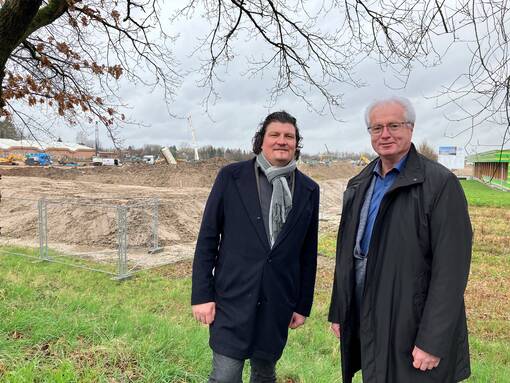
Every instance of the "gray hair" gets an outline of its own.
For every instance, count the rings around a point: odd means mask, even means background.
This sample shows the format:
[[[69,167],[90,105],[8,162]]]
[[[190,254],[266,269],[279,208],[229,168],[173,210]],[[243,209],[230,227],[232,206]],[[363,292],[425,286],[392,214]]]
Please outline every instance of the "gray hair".
[[[414,125],[416,118],[416,114],[413,106],[409,99],[402,97],[394,96],[388,98],[380,99],[373,102],[366,108],[365,113],[365,122],[367,127],[371,126],[370,125],[370,115],[373,109],[376,107],[389,104],[397,104],[401,105],[404,109],[404,116],[406,121],[411,123]]]

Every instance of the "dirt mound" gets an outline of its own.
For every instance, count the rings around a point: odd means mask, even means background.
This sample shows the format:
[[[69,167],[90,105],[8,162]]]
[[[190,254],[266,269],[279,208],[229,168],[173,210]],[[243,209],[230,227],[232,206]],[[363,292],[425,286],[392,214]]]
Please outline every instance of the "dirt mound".
[[[191,163],[181,163],[171,166],[164,164],[149,165],[145,164],[124,164],[118,167],[112,166],[91,166],[73,167],[59,166],[45,167],[23,166],[6,166],[0,167],[0,174],[7,176],[30,177],[41,177],[53,180],[74,180],[82,182],[93,182],[118,185],[136,185],[154,187],[170,187],[174,188],[189,187],[211,187],[220,168],[231,162],[221,158],[215,158],[210,160]],[[349,178],[358,173],[361,169],[344,160],[327,164],[300,164],[299,169],[314,179],[319,181],[328,179]]]
[[[56,241],[68,244],[115,247],[117,243],[117,205],[129,206],[127,218],[129,246],[150,246],[152,239],[153,209],[153,199],[157,198],[159,202],[158,215],[160,245],[176,243],[194,242],[198,231],[198,227],[209,188],[184,188],[147,187],[132,185],[113,185],[82,181],[56,180],[39,177],[3,177],[1,181],[2,191],[2,201],[0,205],[0,212],[2,231],[2,237],[32,240],[38,237],[38,219],[37,198],[47,197],[48,237],[50,242]]]
[[[301,171],[317,181],[320,181],[334,179],[348,179],[359,173],[362,169],[362,167],[356,166],[351,164],[350,161],[338,161],[325,164],[301,164],[298,166]]]
[[[3,166],[0,170],[0,174],[7,176],[34,177],[42,177],[54,180],[77,180],[87,182],[96,182],[108,184],[119,184],[164,187],[207,187],[211,186],[220,168],[230,162],[226,160],[218,158],[194,163],[179,163],[175,165],[158,164],[154,165],[140,164],[124,164],[118,167],[114,166],[82,166],[78,167],[60,166],[44,167],[22,166]]]

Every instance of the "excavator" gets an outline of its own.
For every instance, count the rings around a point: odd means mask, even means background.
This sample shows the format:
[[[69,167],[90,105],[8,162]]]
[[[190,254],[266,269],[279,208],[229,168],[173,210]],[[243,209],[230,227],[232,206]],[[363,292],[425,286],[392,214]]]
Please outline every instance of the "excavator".
[[[365,166],[369,164],[370,162],[370,161],[365,155],[361,154],[358,161],[357,162],[357,166]]]
[[[24,161],[24,157],[20,155],[16,154],[10,154],[6,157],[0,157],[0,165],[18,165],[18,163],[23,163]]]

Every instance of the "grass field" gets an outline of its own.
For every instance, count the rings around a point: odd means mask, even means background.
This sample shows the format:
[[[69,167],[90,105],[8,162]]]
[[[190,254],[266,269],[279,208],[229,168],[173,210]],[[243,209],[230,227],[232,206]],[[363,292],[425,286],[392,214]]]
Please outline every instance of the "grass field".
[[[1,255],[0,263],[0,382],[205,382],[209,371],[211,354],[207,342],[207,329],[195,323],[190,314],[190,261],[147,272],[122,283],[114,282],[104,275],[50,263],[40,263],[18,256]],[[475,231],[475,244],[470,279],[466,296],[469,323],[473,374],[469,382],[510,382],[510,241],[510,208],[498,208],[485,205],[469,207]],[[331,262],[324,262],[318,274],[315,302],[312,315],[303,328],[291,332],[288,344],[278,366],[279,382],[316,382],[321,383],[340,382],[338,344],[329,332],[326,320],[332,281]],[[321,252],[331,257],[334,253],[335,233],[321,235]],[[475,185],[463,183],[470,203],[475,193],[490,201]]]
[[[507,192],[489,187],[480,182],[473,180],[462,180],[461,183],[464,190],[470,206],[480,206],[503,207],[510,207],[510,192]]]

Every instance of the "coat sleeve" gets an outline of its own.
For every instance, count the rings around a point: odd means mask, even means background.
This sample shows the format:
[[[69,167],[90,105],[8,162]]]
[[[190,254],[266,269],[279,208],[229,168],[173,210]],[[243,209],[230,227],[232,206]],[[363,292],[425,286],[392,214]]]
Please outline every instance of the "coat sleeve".
[[[310,313],[313,301],[317,264],[318,231],[319,209],[319,197],[320,193],[318,185],[312,195],[312,199],[311,199],[313,206],[312,216],[303,245],[300,256],[301,265],[300,270],[300,292],[295,312],[308,317]]]
[[[215,301],[214,277],[213,272],[219,252],[219,248],[223,227],[224,212],[223,205],[225,177],[223,168],[219,173],[215,181],[207,201],[204,212],[195,250],[192,271],[192,284],[191,303],[192,305]]]
[[[338,292],[337,291],[337,276],[336,271],[335,269],[332,291],[328,317],[328,321],[332,323],[338,323],[340,322],[339,313],[339,309],[337,299]]]
[[[466,200],[461,186],[455,175],[450,174],[437,198],[429,219],[432,257],[430,280],[428,292],[416,340],[416,346],[433,355],[444,358],[448,354],[455,336],[455,331],[463,306],[464,293],[467,283],[471,259],[472,231]]]
[[[351,187],[348,183],[346,190],[344,190],[341,214],[341,220],[337,234],[336,247],[336,261],[334,271],[334,277],[329,310],[328,321],[332,323],[340,323],[340,309],[338,285],[337,281],[340,262],[340,259],[342,255],[341,250],[341,242],[344,228],[346,223],[345,221],[348,214],[348,206],[350,206],[354,198],[356,189]]]

